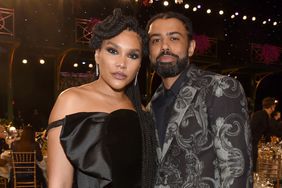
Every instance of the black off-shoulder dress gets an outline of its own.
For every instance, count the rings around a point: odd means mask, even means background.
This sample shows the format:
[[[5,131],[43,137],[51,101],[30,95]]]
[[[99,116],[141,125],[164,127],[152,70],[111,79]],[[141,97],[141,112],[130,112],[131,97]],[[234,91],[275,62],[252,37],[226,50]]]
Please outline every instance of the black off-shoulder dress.
[[[74,187],[85,188],[141,188],[142,154],[142,136],[138,117],[135,111],[125,109],[121,109],[111,113],[97,112],[81,112],[69,115],[63,119],[53,122],[48,126],[48,130],[55,127],[62,126],[60,138],[61,143],[66,155],[72,164],[75,170],[74,181]]]

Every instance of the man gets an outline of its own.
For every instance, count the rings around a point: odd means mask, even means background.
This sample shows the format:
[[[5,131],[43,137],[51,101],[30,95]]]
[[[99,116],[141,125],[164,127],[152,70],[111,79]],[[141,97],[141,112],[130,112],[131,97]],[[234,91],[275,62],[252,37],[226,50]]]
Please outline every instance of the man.
[[[254,171],[256,171],[256,165],[258,154],[258,143],[262,136],[264,135],[267,139],[266,141],[269,141],[270,125],[270,121],[271,115],[275,110],[276,106],[275,101],[275,99],[270,97],[267,97],[262,100],[262,105],[263,109],[255,112],[252,117],[251,120],[250,124],[251,124],[252,135],[253,155],[253,163]]]
[[[148,107],[155,119],[159,143],[158,153],[159,159],[159,166],[156,183],[156,187],[162,187],[179,188],[183,187],[200,188],[205,187],[217,188],[221,187],[223,188],[234,187],[239,188],[252,187],[251,156],[250,131],[249,132],[247,103],[243,89],[238,81],[229,77],[201,70],[190,63],[190,58],[193,54],[196,45],[193,39],[192,24],[188,18],[181,14],[173,12],[159,14],[150,19],[146,27],[149,35],[149,58],[153,67],[162,80],[162,83],[155,93]]]
[[[273,136],[278,137],[281,141],[282,135],[282,128],[281,113],[279,111],[275,111],[271,113],[271,117],[269,123],[269,127],[267,131],[267,136],[266,134],[267,139],[265,139],[271,141],[271,137]]]

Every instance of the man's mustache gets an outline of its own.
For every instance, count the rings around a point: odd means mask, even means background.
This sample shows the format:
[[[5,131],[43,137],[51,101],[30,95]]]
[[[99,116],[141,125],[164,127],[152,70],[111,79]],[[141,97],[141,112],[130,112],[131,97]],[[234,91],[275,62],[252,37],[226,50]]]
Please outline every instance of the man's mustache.
[[[157,57],[156,59],[158,62],[160,57],[161,58],[163,56],[168,55],[172,56],[176,58],[179,58],[179,56],[175,54],[170,52],[171,51],[164,50],[166,51],[162,51]]]

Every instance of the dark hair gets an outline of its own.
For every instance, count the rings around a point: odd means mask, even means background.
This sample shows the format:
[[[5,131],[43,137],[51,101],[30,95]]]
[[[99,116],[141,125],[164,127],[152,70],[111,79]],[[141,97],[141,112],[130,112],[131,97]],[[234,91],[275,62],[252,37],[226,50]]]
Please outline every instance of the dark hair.
[[[127,30],[136,32],[140,37],[140,39],[142,43],[142,47],[143,55],[147,55],[147,39],[148,39],[147,35],[144,30],[140,27],[138,22],[135,18],[131,16],[127,16],[123,15],[120,8],[116,8],[113,12],[113,15],[110,15],[103,20],[103,21],[96,24],[93,29],[92,33],[92,37],[90,41],[90,47],[91,47],[95,50],[100,49],[103,41],[114,37],[121,33],[122,31]]]
[[[156,179],[157,159],[157,155],[156,150],[157,146],[157,142],[155,133],[154,122],[151,116],[148,112],[144,112],[142,109],[141,98],[138,84],[136,85],[135,85],[131,83],[128,87],[126,91],[127,96],[129,97],[133,104],[134,105],[139,117],[139,121],[142,133],[142,188],[153,188],[155,184]]]
[[[142,110],[141,99],[140,95],[139,86],[133,84],[133,82],[128,85],[126,89],[126,93],[128,97],[132,102],[137,112],[139,117],[139,121],[142,133],[142,188],[153,188],[155,183],[156,172],[157,166],[156,141],[154,123],[152,117],[147,113]],[[121,33],[122,31],[127,30],[136,32],[140,36],[140,40],[142,40],[142,45],[143,55],[147,55],[147,34],[139,25],[136,19],[130,16],[124,16],[121,11],[121,9],[116,9],[113,11],[113,15],[111,15],[106,18],[101,22],[95,25],[93,29],[93,35],[90,42],[90,46],[95,50],[100,49],[103,41],[114,37]]]
[[[193,39],[193,29],[191,20],[186,16],[180,13],[175,12],[171,11],[167,12],[165,12],[157,14],[150,19],[147,23],[146,28],[147,33],[149,29],[149,28],[152,23],[153,22],[158,19],[165,19],[174,18],[180,20],[184,25],[187,31],[188,39]]]
[[[264,109],[270,108],[271,106],[275,104],[275,99],[271,97],[267,97],[262,100],[262,105]]]

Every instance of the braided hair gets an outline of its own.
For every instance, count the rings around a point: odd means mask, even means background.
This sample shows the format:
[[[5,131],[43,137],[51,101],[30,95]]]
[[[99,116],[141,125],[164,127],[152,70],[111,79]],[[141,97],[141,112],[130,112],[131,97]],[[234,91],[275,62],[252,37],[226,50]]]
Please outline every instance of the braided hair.
[[[126,94],[132,102],[135,108],[139,118],[140,127],[142,132],[142,188],[153,188],[155,183],[156,171],[157,167],[156,138],[153,120],[149,113],[143,111],[142,109],[141,98],[138,84],[136,85],[132,83],[127,86],[126,90]],[[113,15],[111,15],[106,18],[101,22],[95,25],[93,31],[93,35],[90,42],[90,46],[95,50],[100,49],[103,41],[111,38],[116,36],[125,30],[133,31],[137,33],[140,37],[142,44],[143,55],[147,54],[147,35],[144,30],[140,28],[136,19],[130,16],[124,16],[121,11],[121,9],[116,9],[113,11]]]
[[[148,49],[147,45],[148,37],[146,32],[139,26],[138,22],[135,18],[131,16],[127,16],[123,15],[120,8],[115,8],[117,9],[114,9],[113,13],[114,14],[107,17],[101,22],[97,23],[94,27],[92,31],[92,37],[90,41],[90,47],[91,47],[95,50],[100,49],[103,41],[112,38],[116,36],[125,30],[133,31],[137,33],[140,37],[142,45],[143,55],[147,55]]]

